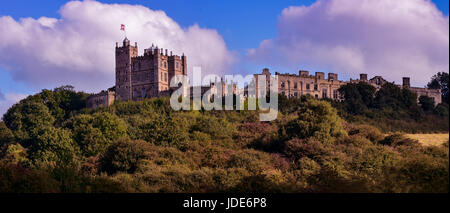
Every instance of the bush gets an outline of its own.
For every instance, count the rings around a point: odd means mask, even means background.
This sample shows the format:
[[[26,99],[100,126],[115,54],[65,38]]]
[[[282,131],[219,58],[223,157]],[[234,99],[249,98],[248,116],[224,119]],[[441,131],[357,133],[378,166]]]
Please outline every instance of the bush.
[[[77,162],[78,156],[80,153],[78,145],[72,140],[71,136],[71,132],[66,130],[53,127],[48,127],[40,130],[34,138],[32,138],[33,144],[28,148],[28,153],[30,157],[34,164],[45,163],[50,163],[65,164]]]
[[[101,171],[107,172],[109,174],[113,174],[118,172],[122,172],[133,173],[137,170],[139,164],[143,160],[149,157],[149,153],[151,150],[151,145],[144,141],[138,140],[134,140],[122,139],[110,145],[106,151],[101,155],[100,162]]]
[[[401,134],[394,134],[387,136],[387,137],[379,142],[379,143],[383,145],[394,146],[420,146],[419,142],[415,140],[408,138]]]
[[[306,99],[302,104],[297,114],[297,119],[293,120],[287,124],[285,128],[288,139],[295,138],[305,139],[311,137],[313,137],[324,143],[330,143],[334,137],[338,137],[346,134],[344,130],[341,118],[337,114],[337,112],[328,102],[311,99]]]
[[[108,146],[117,139],[127,137],[126,130],[126,124],[120,119],[115,115],[108,113],[96,113],[93,115],[88,115],[82,114],[74,117],[64,123],[64,126],[72,131],[74,141],[77,142],[80,147],[82,154],[87,157],[95,156],[105,151]]]

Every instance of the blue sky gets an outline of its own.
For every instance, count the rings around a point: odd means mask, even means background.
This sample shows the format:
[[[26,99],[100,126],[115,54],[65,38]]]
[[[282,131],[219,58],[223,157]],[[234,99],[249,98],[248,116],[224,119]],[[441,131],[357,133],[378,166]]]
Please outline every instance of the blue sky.
[[[160,0],[141,0],[131,1],[117,0],[113,1],[109,0],[98,0],[104,3],[124,3],[136,5],[142,5],[153,10],[162,10],[182,27],[186,28],[194,24],[198,24],[202,28],[206,28],[215,29],[223,38],[226,44],[227,49],[238,52],[242,56],[246,54],[249,49],[256,48],[260,45],[263,40],[277,37],[279,31],[277,27],[278,19],[284,9],[290,6],[298,6],[303,5],[308,6],[314,3],[314,0],[284,0],[280,1],[270,0],[249,0],[245,1],[241,0],[194,0],[190,1],[184,0],[174,0],[170,1]],[[43,16],[49,17],[60,18],[58,11],[68,1],[58,0],[42,0],[38,1],[20,0],[3,1],[0,10],[0,17],[5,16],[10,16],[16,20],[26,17],[31,17],[36,19]],[[31,94],[39,91],[40,89],[33,88],[27,85],[27,83],[13,81],[10,72],[6,71],[5,68],[0,67],[0,92],[5,93],[14,93]],[[232,67],[237,70],[252,69],[249,73],[266,65],[264,63],[246,62],[241,61]],[[449,0],[432,0],[444,15],[448,16],[449,10]],[[283,65],[279,65],[275,68],[283,68]]]

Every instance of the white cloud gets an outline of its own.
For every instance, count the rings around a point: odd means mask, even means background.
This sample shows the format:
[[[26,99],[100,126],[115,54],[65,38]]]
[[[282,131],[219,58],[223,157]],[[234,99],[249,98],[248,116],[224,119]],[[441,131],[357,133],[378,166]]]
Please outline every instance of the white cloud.
[[[138,42],[140,54],[154,42],[161,48],[172,50],[176,54],[180,55],[184,52],[188,57],[188,66],[202,66],[202,71],[218,74],[225,72],[237,60],[233,53],[228,50],[222,37],[214,29],[205,29],[195,25],[191,26],[186,29],[181,27],[162,11],[155,11],[139,5],[113,4],[105,4],[94,1],[70,1],[60,9],[61,19],[42,17],[38,19],[28,18],[23,18],[17,21],[8,16],[0,17],[0,65],[8,70],[16,81],[22,81],[33,88],[39,89],[43,87],[50,88],[66,84],[74,85],[78,89],[83,89],[89,91],[97,91],[114,85],[114,54],[115,42],[121,43],[124,34],[119,30],[121,24],[127,24],[127,36],[133,42]]]
[[[384,75],[388,80],[400,83],[402,76],[411,76],[413,85],[424,86],[434,74],[440,71],[449,72],[449,17],[442,14],[430,0],[320,0],[310,6],[294,6],[284,9],[278,20],[278,37],[262,41],[259,47],[248,52],[248,58],[258,62],[265,62],[274,66],[281,65],[292,69],[309,68],[313,71],[327,70],[356,77],[360,73],[367,73],[371,75]]]
[[[11,106],[23,99],[27,97],[27,95],[26,94],[16,93],[7,93],[3,94],[0,90],[0,120],[1,120],[3,116]],[[3,96],[3,100],[2,98]]]

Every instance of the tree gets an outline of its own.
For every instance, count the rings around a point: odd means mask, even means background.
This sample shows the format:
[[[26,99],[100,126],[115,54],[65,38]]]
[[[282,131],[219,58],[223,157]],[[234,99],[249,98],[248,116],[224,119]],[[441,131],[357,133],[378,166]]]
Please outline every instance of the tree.
[[[29,152],[31,159],[34,163],[38,163],[43,162],[45,163],[52,162],[59,164],[67,164],[71,163],[76,162],[79,152],[79,148],[76,143],[72,140],[70,131],[58,128],[52,127],[47,127],[39,130],[36,136],[32,138],[33,142],[29,148]]]
[[[14,142],[14,137],[13,132],[3,123],[5,122],[0,122],[0,148],[5,145],[7,145]]]
[[[430,97],[426,96],[420,96],[419,99],[419,103],[422,108],[425,112],[431,112],[434,108],[435,104],[434,100]]]
[[[361,114],[365,112],[372,104],[376,88],[364,82],[356,83],[351,83],[341,86],[338,91],[344,99],[343,103],[345,108],[347,112],[354,114]]]
[[[306,98],[303,102],[297,114],[297,118],[289,122],[286,126],[286,132],[288,139],[295,138],[305,139],[313,137],[319,140],[323,143],[329,142],[333,137],[337,137],[346,134],[343,129],[342,120],[337,114],[337,110],[331,106],[328,102],[317,100],[310,98]]]
[[[449,102],[449,90],[448,86],[449,82],[449,73],[443,72],[438,72],[437,74],[432,77],[430,82],[428,83],[427,87],[431,89],[441,89],[442,97],[442,101],[448,104]]]
[[[58,125],[62,123],[66,119],[75,111],[85,108],[86,99],[88,94],[81,92],[75,92],[73,86],[67,85],[68,86],[63,86],[56,88],[52,91],[53,90],[44,90],[40,93],[35,95],[44,101],[42,102],[48,107],[52,114],[55,118]]]
[[[388,83],[383,84],[381,88],[376,92],[375,98],[373,103],[374,107],[380,109],[389,108],[393,110],[398,111],[403,110],[401,111],[415,110],[417,107],[417,94],[406,88],[401,88],[396,85],[392,83],[386,82]]]
[[[42,103],[37,101],[32,97],[31,97],[24,100],[10,108],[4,116],[3,119],[7,127],[14,132],[15,136],[24,147],[28,146],[31,138],[37,135],[37,133],[40,129],[53,126],[54,118],[51,114],[47,106]]]
[[[100,113],[96,113],[92,115],[81,114],[70,119],[64,123],[64,127],[65,127],[71,130],[73,134],[72,136],[74,140],[80,147],[83,156],[88,157],[95,156],[105,151],[106,149],[111,143],[120,138],[127,137],[126,128],[126,124],[119,118],[115,115],[105,112]]]
[[[101,170],[109,174],[113,174],[117,172],[121,172],[134,173],[138,167],[140,161],[145,159],[148,157],[152,147],[149,143],[141,140],[136,140],[122,139],[112,144],[101,156],[100,161]]]

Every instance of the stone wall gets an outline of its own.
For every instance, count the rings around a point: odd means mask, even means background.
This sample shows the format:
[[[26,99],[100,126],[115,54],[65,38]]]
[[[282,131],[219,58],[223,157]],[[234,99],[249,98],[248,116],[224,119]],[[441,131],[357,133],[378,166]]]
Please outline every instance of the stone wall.
[[[288,97],[299,97],[308,94],[319,99],[326,98],[330,98],[338,101],[340,97],[338,90],[341,86],[350,83],[365,82],[373,86],[378,90],[384,83],[389,82],[380,76],[376,76],[370,79],[367,78],[367,74],[361,74],[359,79],[351,79],[347,82],[338,80],[338,75],[334,73],[329,73],[326,79],[323,72],[316,72],[315,75],[310,75],[308,71],[300,70],[299,75],[286,73],[282,74],[276,72],[275,75],[278,76],[278,92]],[[410,77],[403,77],[403,85],[397,85],[402,88],[407,88],[417,93],[418,97],[423,96],[427,96],[433,98],[436,105],[442,102],[441,95],[441,91],[436,89],[421,88],[415,87],[410,87]],[[260,75],[266,75],[267,86],[268,85],[270,73],[266,67]],[[254,74],[256,80],[258,75],[259,74]],[[258,83],[256,87],[258,89]]]
[[[95,109],[99,107],[104,107],[109,106],[113,104],[115,99],[115,92],[113,91],[103,91],[99,93],[89,96],[86,101],[87,108],[94,109]]]

